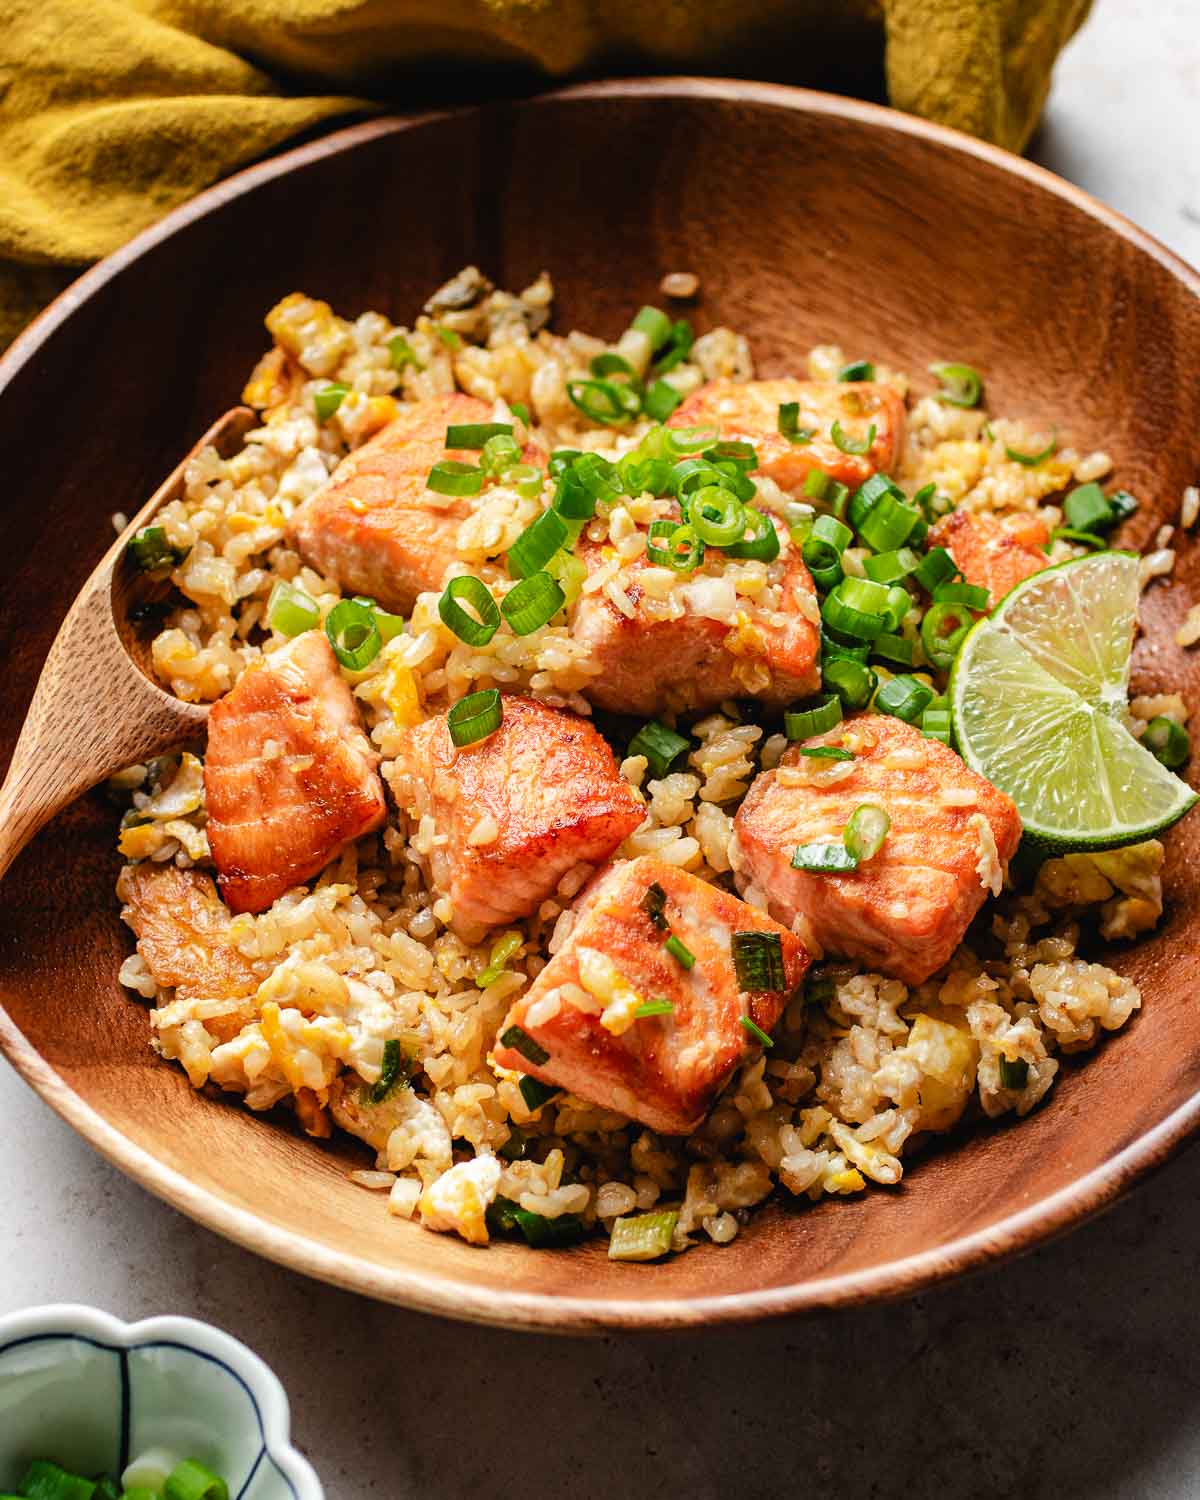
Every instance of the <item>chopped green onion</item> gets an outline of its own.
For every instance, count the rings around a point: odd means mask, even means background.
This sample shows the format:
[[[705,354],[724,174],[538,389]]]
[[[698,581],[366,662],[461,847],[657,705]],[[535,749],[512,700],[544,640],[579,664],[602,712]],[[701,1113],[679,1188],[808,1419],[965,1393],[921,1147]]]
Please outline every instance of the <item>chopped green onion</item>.
[[[382,635],[376,622],[373,610],[353,599],[342,599],[333,608],[325,620],[325,631],[334,653],[341,666],[351,671],[361,671],[375,659],[382,647]]]
[[[890,829],[891,821],[886,811],[875,804],[863,803],[856,808],[844,830],[843,841],[847,852],[859,863],[869,860],[879,853]]]
[[[1123,489],[1119,489],[1109,494],[1107,499],[1115,514],[1115,524],[1119,524],[1135,513],[1139,507],[1139,502],[1131,493]]]
[[[1005,453],[1009,459],[1025,467],[1035,467],[1054,454],[1057,450],[1057,435],[1055,434],[1046,448],[1037,453],[1029,454],[1020,452],[1008,446],[1005,447]]]
[[[1168,769],[1175,770],[1182,766],[1190,756],[1190,738],[1186,729],[1173,719],[1160,715],[1149,721],[1142,737],[1142,743]]]
[[[463,341],[460,335],[452,329],[440,324],[433,324],[434,330],[436,335],[446,348],[452,351],[456,351],[462,347]]]
[[[178,1464],[167,1479],[162,1492],[165,1500],[228,1500],[229,1492],[225,1480],[195,1460],[187,1459]]]
[[[858,640],[871,640],[888,629],[888,588],[866,579],[847,577],[826,598],[821,608],[822,618],[830,628]]]
[[[807,473],[802,491],[808,498],[820,500],[826,497],[832,482],[830,476],[822,470],[814,468]]]
[[[732,958],[739,990],[745,992],[779,992],[785,990],[787,981],[780,934],[776,932],[752,930],[732,933],[730,942]]]
[[[443,460],[434,464],[426,480],[427,488],[434,492],[454,496],[471,496],[481,493],[485,476],[481,467],[454,460]]]
[[[894,634],[900,627],[913,605],[912,597],[903,585],[889,585],[886,615],[887,619],[887,627],[885,633]]]
[[[654,926],[663,931],[668,930],[669,925],[665,917],[666,895],[661,885],[653,881],[647,888],[640,904],[642,909],[647,915]]]
[[[508,960],[521,948],[523,940],[521,934],[516,932],[508,932],[493,945],[487,966],[476,976],[476,984],[479,989],[487,989],[505,972]]]
[[[509,408],[514,417],[525,427],[529,427],[531,422],[531,417],[529,409],[523,402],[510,402]]]
[[[1081,545],[1093,551],[1107,550],[1108,544],[1105,538],[1094,533],[1065,527],[1052,529],[1049,542],[1043,550],[1049,553],[1053,542],[1060,540],[1077,545]]]
[[[914,659],[914,650],[913,641],[903,636],[886,632],[875,638],[870,650],[874,656],[899,665],[911,666]]]
[[[948,671],[973,622],[972,617],[964,605],[947,602],[936,602],[930,606],[921,622],[921,638],[927,658],[937,670]]]
[[[665,999],[655,999],[640,1004],[634,1011],[634,1019],[640,1019],[669,1014],[673,1014],[675,1009],[674,1003]]]
[[[92,1500],[96,1487],[95,1481],[73,1474],[46,1460],[33,1460],[30,1465],[19,1487],[20,1500]]]
[[[550,456],[548,463],[548,472],[551,478],[559,479],[566,470],[570,469],[575,460],[583,455],[580,450],[562,449],[557,449]]]
[[[531,1112],[535,1112],[551,1099],[563,1091],[560,1087],[546,1084],[530,1075],[522,1075],[518,1085],[527,1109]]]
[[[317,418],[320,423],[328,421],[338,409],[350,391],[350,386],[341,382],[331,382],[314,394],[314,402]]]
[[[165,529],[159,525],[144,528],[135,534],[127,544],[126,552],[130,559],[140,570],[149,572],[168,565],[174,567],[184,560],[190,548],[184,551],[174,548],[167,540]]]
[[[624,492],[633,497],[646,493],[656,496],[663,496],[671,492],[671,462],[664,458],[638,458],[636,450],[618,461],[616,467]]]
[[[835,999],[836,987],[834,979],[829,975],[812,971],[807,978],[804,989],[804,996],[806,1003],[815,1004],[825,1004]]]
[[[790,742],[812,737],[835,727],[843,718],[841,704],[836,694],[828,694],[816,700],[810,707],[785,711],[784,717],[784,732]]]
[[[990,594],[987,588],[966,583],[951,582],[938,585],[933,592],[934,602],[943,603],[960,604],[973,611],[987,611],[990,607]]]
[[[540,1044],[518,1025],[511,1025],[501,1034],[499,1039],[502,1046],[512,1049],[537,1066],[541,1066],[550,1060],[550,1055]]]
[[[485,1216],[488,1227],[495,1233],[508,1233],[519,1229],[531,1249],[556,1249],[575,1244],[584,1236],[585,1227],[581,1218],[573,1213],[549,1217],[523,1209],[519,1204],[507,1198],[498,1197],[489,1205]]]
[[[959,570],[952,556],[947,549],[938,546],[930,549],[921,561],[914,573],[914,577],[931,595],[937,587],[955,577]]]
[[[762,1046],[767,1049],[774,1047],[774,1041],[750,1016],[744,1015],[739,1018],[741,1026]]]
[[[664,351],[660,355],[652,370],[653,375],[660,376],[675,368],[689,358],[694,341],[694,334],[691,323],[685,318],[672,323],[669,339]]]
[[[653,382],[646,391],[643,400],[644,413],[653,420],[661,422],[666,420],[682,402],[682,396],[670,383],[663,379],[658,379]]]
[[[411,365],[419,371],[425,368],[405,336],[401,334],[397,334],[388,341],[389,359],[392,370],[402,371],[407,365]]]
[[[790,863],[792,868],[811,873],[845,873],[857,869],[857,861],[847,849],[844,843],[840,842],[815,842],[798,846],[793,853]]]
[[[565,604],[565,594],[558,582],[548,572],[540,571],[522,579],[502,599],[500,608],[504,617],[515,634],[525,636],[547,624]]]
[[[527,578],[544,568],[547,562],[562,548],[568,537],[568,527],[558,511],[550,509],[542,512],[514,541],[507,554],[507,565],[510,576],[519,579]]]
[[[669,1252],[672,1246],[672,1239],[679,1215],[676,1210],[661,1210],[645,1214],[619,1218],[613,1223],[608,1252],[610,1260],[641,1262],[653,1260]]]
[[[379,1079],[365,1091],[367,1102],[376,1105],[385,1102],[397,1088],[407,1082],[407,1073],[406,1062],[399,1039],[385,1040]]]
[[[982,379],[973,367],[960,363],[938,363],[929,366],[930,371],[941,384],[942,388],[938,394],[938,399],[949,405],[966,409],[977,407],[982,395]]]
[[[591,374],[598,378],[604,378],[615,374],[625,376],[637,382],[637,372],[625,357],[614,351],[607,351],[591,359],[589,367]]]
[[[672,934],[667,939],[664,945],[665,950],[671,954],[684,969],[691,970],[694,966],[696,961],[695,957],[686,947],[678,937]]]
[[[568,520],[581,522],[590,519],[595,515],[596,497],[588,490],[579,474],[572,467],[560,473],[551,506]]]
[[[846,657],[835,657],[831,659],[822,657],[822,684],[825,689],[836,693],[844,708],[855,709],[865,707],[875,689],[877,680],[876,674],[860,662]]]
[[[935,739],[947,745],[951,743],[951,714],[949,708],[929,706],[922,714],[920,728],[923,736]]]
[[[137,1490],[123,1490],[110,1475],[104,1475],[97,1478],[94,1500],[127,1500],[132,1495],[134,1500],[139,1500]],[[153,1491],[144,1491],[140,1500],[154,1500]]]
[[[514,1124],[509,1124],[509,1137],[503,1145],[498,1148],[498,1155],[510,1162],[524,1159],[529,1138],[524,1131]]]
[[[852,525],[858,529],[874,506],[886,495],[891,495],[902,502],[905,498],[904,493],[886,474],[876,472],[866,479],[854,493],[850,501],[849,518]]]
[[[822,625],[821,630],[821,651],[823,660],[843,657],[866,664],[872,648],[871,643],[848,637],[844,637]]]
[[[939,495],[936,484],[931,482],[921,487],[912,497],[914,503],[920,507],[927,523],[931,523],[954,507],[947,496]]]
[[[712,424],[704,424],[687,428],[664,429],[664,438],[670,452],[678,457],[705,449],[720,438],[719,428]]]
[[[841,427],[840,421],[835,420],[831,429],[831,436],[835,445],[844,453],[854,456],[867,455],[876,439],[877,429],[874,423],[870,424],[867,436],[863,439],[855,439],[848,436]]]
[[[692,571],[703,561],[705,550],[704,544],[690,524],[679,524],[668,522],[652,522],[648,532],[647,551],[652,560],[682,573]],[[666,546],[659,545],[659,539],[665,536]]]
[[[486,585],[474,575],[463,575],[450,580],[439,600],[438,611],[442,622],[460,639],[470,646],[485,646],[493,638],[501,622],[500,611]],[[462,607],[464,603],[472,606],[479,618],[474,618]]]
[[[267,609],[268,622],[273,630],[288,637],[294,637],[315,628],[320,623],[320,612],[316,601],[297,585],[279,579],[275,584],[269,597]]]
[[[672,337],[672,320],[659,309],[652,306],[643,306],[631,322],[630,328],[646,335],[653,351],[658,349]]]
[[[1002,1054],[998,1057],[999,1080],[1001,1088],[1013,1091],[1021,1091],[1027,1086],[1029,1069],[1028,1061],[1022,1058],[1010,1059]]]
[[[384,644],[405,632],[406,622],[403,616],[388,613],[380,609],[376,601],[372,598],[364,596],[354,596],[354,602],[370,610],[377,626]]]
[[[834,480],[829,486],[826,496],[826,502],[835,516],[842,517],[846,514],[847,505],[850,495],[849,487]]]
[[[896,675],[881,685],[875,697],[875,708],[878,712],[893,716],[911,724],[917,721],[934,698],[934,691],[929,687],[910,675]]]
[[[657,721],[651,720],[642,726],[628,743],[627,756],[644,756],[647,760],[652,777],[658,780],[664,779],[681,755],[690,748],[690,740]]]
[[[797,746],[797,753],[802,757],[844,762],[855,760],[854,752],[841,747],[829,745],[819,745],[817,746]]]
[[[617,425],[626,423],[638,414],[642,402],[638,393],[628,385],[598,379],[582,380],[567,381],[567,394],[572,403],[590,422],[600,425]]]
[[[917,573],[921,563],[919,555],[909,547],[904,546],[896,550],[884,551],[876,555],[865,558],[863,564],[866,575],[871,580],[886,584],[892,584]]]
[[[503,707],[499,690],[495,688],[487,688],[468,695],[455,702],[447,713],[447,724],[453,743],[460,748],[485,739],[499,728],[503,720]]]
[[[1068,526],[1076,531],[1089,532],[1107,531],[1116,523],[1117,515],[1098,483],[1090,482],[1076,487],[1068,493],[1063,502],[1063,514]]]
[[[506,468],[502,474],[505,484],[515,489],[518,495],[524,499],[537,499],[541,494],[545,479],[544,471],[532,465],[523,463],[516,463]]]
[[[857,526],[863,541],[877,553],[887,553],[899,548],[908,540],[922,520],[920,510],[897,499],[894,494],[889,493],[881,496]]]
[[[875,367],[872,361],[865,360],[858,360],[847,364],[838,372],[837,381],[843,383],[860,382],[870,382],[875,380]]]
[[[744,535],[742,539],[725,546],[724,551],[727,557],[735,559],[752,559],[767,562],[773,561],[779,554],[780,548],[779,534],[773,522],[767,515],[748,505],[744,510],[745,526],[750,535]]]
[[[566,607],[570,607],[580,596],[583,584],[587,577],[587,566],[583,559],[561,550],[551,558],[546,565],[546,570],[558,583],[563,592]]]
[[[777,421],[777,428],[780,434],[792,444],[801,445],[809,443],[816,434],[816,430],[811,428],[800,428],[799,423],[799,402],[780,403],[778,408]]]
[[[520,462],[521,448],[514,438],[501,433],[493,436],[484,443],[480,456],[480,467],[485,476],[499,477],[508,475]]]
[[[735,495],[719,486],[709,485],[698,490],[689,503],[688,514],[691,527],[706,545],[722,547],[735,542],[744,533],[746,524],[744,508]]]
[[[802,553],[805,563],[811,567],[824,568],[839,560],[845,548],[854,539],[851,529],[832,515],[820,515],[813,520],[808,540],[805,544]]]
[[[500,436],[513,438],[513,425],[509,423],[492,422],[486,423],[455,424],[447,426],[445,446],[448,450],[465,449],[475,450],[484,448],[490,439]]]

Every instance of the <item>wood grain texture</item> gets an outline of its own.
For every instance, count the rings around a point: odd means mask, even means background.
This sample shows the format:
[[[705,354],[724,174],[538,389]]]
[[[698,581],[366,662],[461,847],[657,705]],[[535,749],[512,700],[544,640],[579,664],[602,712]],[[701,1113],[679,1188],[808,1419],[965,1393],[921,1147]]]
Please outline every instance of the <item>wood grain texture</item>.
[[[729,323],[750,333],[763,374],[789,374],[810,345],[828,340],[919,374],[935,359],[965,359],[984,370],[994,410],[1060,424],[1064,441],[1113,453],[1121,480],[1144,501],[1126,536],[1139,546],[1175,516],[1181,492],[1200,472],[1200,278],[1115,214],[1036,168],[965,138],[871,106],[765,85],[673,79],[587,85],[516,105],[357,126],[243,173],[180,211],[79,281],[0,361],[0,460],[8,478],[0,570],[0,636],[7,666],[1,734],[7,751],[58,622],[105,544],[108,513],[137,502],[215,412],[228,406],[266,341],[260,318],[277,297],[299,287],[352,315],[372,306],[408,321],[433,286],[470,260],[509,287],[550,269],[559,289],[557,322],[615,336],[668,270],[691,269],[702,277],[697,324]],[[702,1248],[654,1268],[608,1263],[602,1245],[540,1256],[506,1244],[484,1252],[387,1217],[380,1199],[345,1181],[345,1164],[365,1160],[353,1142],[318,1145],[202,1094],[147,1051],[148,1020],[115,981],[128,941],[116,916],[112,810],[95,797],[75,804],[27,849],[0,890],[0,1044],[31,1083],[108,1157],[179,1208],[262,1254],[346,1287],[451,1316],[546,1329],[642,1328],[733,1321],[902,1294],[1037,1243],[1098,1211],[1200,1127],[1200,819],[1168,836],[1168,919],[1150,940],[1109,957],[1144,988],[1146,1009],[1091,1059],[1067,1065],[1046,1106],[1020,1125],[987,1127],[914,1160],[900,1188],[816,1206],[770,1205],[728,1249]],[[1183,543],[1175,582],[1148,593],[1134,671],[1138,689],[1182,688],[1194,708],[1200,700],[1198,661],[1173,645],[1174,628],[1200,590],[1197,550]]]

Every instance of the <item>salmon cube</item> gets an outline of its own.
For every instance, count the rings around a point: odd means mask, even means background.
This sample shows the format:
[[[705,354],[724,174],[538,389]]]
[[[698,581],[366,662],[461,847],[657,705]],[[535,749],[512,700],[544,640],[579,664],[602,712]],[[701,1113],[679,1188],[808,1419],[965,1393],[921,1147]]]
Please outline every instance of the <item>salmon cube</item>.
[[[389,776],[394,794],[414,825],[416,846],[427,851],[431,884],[452,903],[454,929],[468,941],[477,941],[487,929],[534,913],[563,877],[579,866],[603,863],[644,818],[644,807],[632,787],[620,776],[611,748],[589,721],[519,695],[503,697],[503,721],[486,739],[460,748],[454,745],[444,713],[408,730]]]
[[[579,900],[572,932],[526,993],[515,1002],[501,1028],[493,1059],[501,1067],[515,1069],[668,1134],[686,1134],[701,1122],[734,1070],[762,1045],[747,1022],[769,1034],[802,978],[810,959],[802,943],[783,927],[730,894],[650,855],[602,871]],[[770,961],[763,975],[772,988],[743,988],[732,953],[744,936],[765,948]],[[653,1001],[671,1002],[671,1012],[637,1017],[638,1006]],[[672,936],[687,950],[683,963],[666,945]]]
[[[340,463],[326,484],[300,506],[289,522],[288,538],[306,561],[347,593],[373,597],[387,610],[408,615],[419,593],[441,589],[448,566],[458,560],[456,542],[460,526],[479,502],[476,496],[451,497],[428,491],[427,477],[435,464],[446,459],[477,464],[479,452],[445,448],[448,425],[491,422],[493,409],[489,403],[457,393],[414,403]],[[538,445],[529,444],[523,454],[524,461],[544,467],[545,457]]]
[[[116,892],[124,904],[121,916],[138,938],[138,951],[158,986],[176,989],[178,999],[231,999],[254,994],[260,979],[255,965],[237,949],[230,935],[231,914],[219,898],[211,876],[196,868],[181,869],[171,863],[142,862],[123,869]]]
[[[1049,565],[1049,558],[1043,549],[1050,536],[1045,521],[1035,514],[1021,514],[1001,519],[993,515],[955,510],[938,522],[929,535],[929,545],[944,547],[951,555],[967,582],[988,589],[993,607],[1021,581]]]
[[[770,911],[817,949],[853,958],[910,984],[921,983],[948,961],[989,892],[1000,894],[1004,866],[1016,850],[1022,829],[1014,802],[966,766],[953,750],[897,718],[880,715],[859,717],[807,742],[853,749],[853,761],[808,759],[797,745],[786,752],[778,768],[757,777],[737,814],[730,856],[740,889],[755,887],[767,897]],[[841,841],[854,811],[864,803],[883,808],[891,822],[881,850],[850,873],[819,873],[791,868],[797,846]]]
[[[311,631],[248,667],[232,691],[211,707],[205,771],[208,837],[225,902],[236,912],[260,912],[284,893],[319,872],[346,844],[378,828],[385,821],[386,803],[374,753],[362,728],[357,709],[324,632]]]
[[[773,519],[781,544],[780,555],[767,571],[775,597],[738,595],[719,552],[710,552],[702,570],[673,582],[667,601],[648,590],[646,555],[624,565],[606,587],[582,594],[572,620],[572,636],[588,645],[591,660],[601,669],[582,690],[595,705],[612,711],[645,716],[665,711],[680,712],[711,707],[729,698],[752,697],[780,706],[819,690],[819,609],[811,577],[783,524]],[[584,542],[577,550],[592,576],[606,565],[605,548]]]
[[[799,494],[810,471],[819,469],[854,491],[876,471],[890,472],[902,452],[905,422],[904,400],[891,387],[872,382],[832,383],[787,378],[740,383],[720,381],[703,386],[678,407],[666,425],[674,427],[714,424],[724,440],[749,441],[756,449],[759,461],[757,473],[767,476],[789,494]],[[799,405],[797,428],[813,433],[807,442],[794,442],[779,433],[779,406],[792,403]],[[869,448],[862,455],[844,452],[833,439],[833,423],[840,423],[839,432],[856,445],[875,433]]]

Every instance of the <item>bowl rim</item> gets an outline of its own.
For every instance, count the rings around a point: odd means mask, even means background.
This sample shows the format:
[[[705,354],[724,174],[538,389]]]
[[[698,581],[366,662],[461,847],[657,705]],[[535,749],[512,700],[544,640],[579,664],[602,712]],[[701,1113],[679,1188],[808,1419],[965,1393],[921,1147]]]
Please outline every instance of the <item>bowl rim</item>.
[[[0,1356],[17,1344],[49,1338],[81,1339],[107,1349],[126,1351],[148,1344],[171,1344],[192,1350],[225,1367],[246,1388],[260,1421],[264,1456],[268,1456],[288,1482],[296,1500],[324,1500],[324,1490],[314,1469],[291,1442],[289,1399],[279,1379],[262,1358],[236,1338],[215,1326],[188,1316],[166,1314],[128,1322],[99,1308],[77,1303],[58,1303],[35,1306],[0,1316]]]
[[[201,1224],[266,1258],[328,1283],[419,1311],[513,1329],[571,1333],[681,1329],[734,1324],[909,1296],[936,1283],[968,1274],[1057,1237],[1106,1209],[1130,1186],[1164,1164],[1200,1130],[1200,1090],[1103,1164],[1063,1189],[988,1226],[931,1249],[870,1269],[820,1276],[782,1287],[692,1298],[672,1296],[631,1299],[566,1297],[474,1286],[424,1270],[362,1263],[353,1256],[293,1235],[195,1185],[113,1127],[56,1074],[0,1006],[0,1049],[30,1086],[103,1156],[150,1191]],[[958,131],[872,103],[779,84],[683,75],[610,79],[572,85],[509,101],[514,108],[605,98],[645,98],[747,102],[841,119],[921,140],[997,168],[1070,204],[1155,260],[1200,301],[1200,273],[1117,211],[1039,165]],[[364,142],[489,106],[476,105],[389,115],[351,124],[241,170],[182,204],[81,275],[24,330],[0,359],[0,394],[78,308],[139,257],[195,220],[309,163],[355,149]]]

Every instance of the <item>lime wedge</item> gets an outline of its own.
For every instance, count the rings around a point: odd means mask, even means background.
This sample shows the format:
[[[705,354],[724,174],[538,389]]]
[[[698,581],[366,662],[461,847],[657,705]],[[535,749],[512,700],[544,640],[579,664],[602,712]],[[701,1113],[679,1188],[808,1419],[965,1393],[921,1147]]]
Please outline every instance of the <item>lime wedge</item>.
[[[966,763],[1015,800],[1027,837],[1054,850],[1109,848],[1146,839],[1179,820],[1197,800],[1197,795],[1137,742],[1118,717],[1125,706],[1138,594],[1136,557],[1103,552],[1041,571],[1014,589],[991,616],[977,623],[961,648],[951,676],[950,695],[956,740]]]

